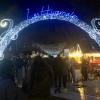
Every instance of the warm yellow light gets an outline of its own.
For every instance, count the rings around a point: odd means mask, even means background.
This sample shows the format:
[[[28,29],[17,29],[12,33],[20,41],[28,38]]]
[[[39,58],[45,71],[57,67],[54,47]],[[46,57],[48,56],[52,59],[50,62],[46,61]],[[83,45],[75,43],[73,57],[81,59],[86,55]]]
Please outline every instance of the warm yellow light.
[[[83,88],[78,88],[78,90],[80,94],[81,100],[87,100],[85,93],[85,89]]]
[[[69,56],[69,58],[74,58],[77,63],[81,63],[81,59],[83,55],[83,54],[79,45],[79,43],[77,46],[77,50],[70,51]]]
[[[84,55],[80,53],[72,53],[68,55],[70,56],[68,57],[82,57]]]
[[[100,57],[100,53],[87,53],[83,55],[86,57]]]
[[[74,58],[75,59],[77,63],[81,63],[81,59],[83,55],[82,53],[71,53],[70,55],[69,53],[69,58]]]

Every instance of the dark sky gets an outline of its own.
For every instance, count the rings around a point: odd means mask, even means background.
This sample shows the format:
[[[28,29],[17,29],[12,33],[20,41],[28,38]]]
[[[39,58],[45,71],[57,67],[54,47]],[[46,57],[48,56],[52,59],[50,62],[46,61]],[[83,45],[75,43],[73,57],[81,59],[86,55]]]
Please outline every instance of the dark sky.
[[[89,24],[90,24],[91,19],[95,17],[99,17],[100,15],[100,0],[0,0],[0,19],[7,18],[12,18],[14,21],[15,25],[20,22],[26,19],[27,10],[25,9],[30,8],[30,17],[33,13],[40,12],[43,6],[46,10],[48,6],[49,5],[51,9],[63,11],[68,12],[74,12],[79,18],[80,19]],[[87,34],[75,26],[69,23],[56,20],[57,21],[53,20],[51,21],[47,21],[39,22],[33,25],[32,25],[21,32],[22,35],[20,35],[19,40],[23,42],[23,41],[28,40],[30,40],[41,43],[53,43],[58,42],[56,43],[62,42],[66,42],[67,47],[68,47],[74,44],[79,43],[83,46],[83,48],[84,50],[86,46],[90,48],[93,46],[95,46],[97,50],[98,45],[92,40],[91,40]]]
[[[19,18],[19,16],[23,18],[24,17],[26,13],[26,9],[29,8],[30,8],[31,12],[39,12],[41,9],[43,5],[46,9],[49,4],[50,8],[54,9],[55,10],[63,10],[67,12],[73,12],[73,11],[80,17],[85,20],[85,18],[90,18],[99,16],[100,12],[99,13],[100,9],[100,0],[0,0],[0,14],[3,14],[4,16],[9,15],[9,17],[13,17],[14,15],[14,18],[18,16]]]

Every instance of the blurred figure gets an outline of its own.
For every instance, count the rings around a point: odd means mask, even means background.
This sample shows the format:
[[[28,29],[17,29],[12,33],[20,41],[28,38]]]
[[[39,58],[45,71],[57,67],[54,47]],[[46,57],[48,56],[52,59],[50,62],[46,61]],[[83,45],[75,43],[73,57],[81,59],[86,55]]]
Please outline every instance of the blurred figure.
[[[15,80],[19,87],[21,87],[24,76],[23,77],[24,72],[23,74],[24,61],[22,55],[18,56],[14,59],[14,64],[16,72],[16,80]]]
[[[45,60],[38,55],[38,56],[35,57],[33,62],[32,67],[29,73],[30,73],[30,76],[28,76],[28,82],[26,78],[26,83],[24,81],[24,85],[25,83],[27,88],[27,92],[28,90],[30,100],[33,100],[35,96],[36,97],[39,97],[41,100],[42,96],[44,98],[49,98],[50,94],[50,89],[52,85],[52,74],[50,66],[45,62]],[[44,99],[47,100],[49,99]]]
[[[31,64],[31,62],[32,60],[30,55],[28,53],[24,59],[24,63],[25,75],[27,74],[28,69]]]
[[[73,58],[71,58],[69,62],[70,64],[69,68],[70,66],[70,72],[71,82],[74,83],[75,81],[75,59]]]
[[[61,87],[63,83],[63,80],[64,76],[63,78],[64,72],[65,71],[64,68],[65,68],[64,63],[61,57],[59,55],[54,59],[53,66],[52,65],[54,72],[54,79],[55,83],[54,81],[55,87],[55,93],[61,93]]]
[[[68,87],[66,87],[67,81],[67,76],[69,73],[69,71],[68,66],[69,68],[68,58],[66,56],[66,59],[62,59],[62,63],[63,71],[63,87],[66,88]]]
[[[70,81],[70,74],[69,65],[70,67],[69,63],[69,59],[66,57],[63,61],[64,68],[63,79],[63,87],[66,88],[66,84]]]
[[[0,99],[3,100],[25,100],[21,92],[16,86],[14,80],[14,68],[13,64],[11,60],[4,59],[4,60],[0,62]]]
[[[89,80],[88,79],[88,72],[87,67],[88,69],[88,64],[86,60],[83,58],[82,60],[81,71],[84,82],[85,81]]]

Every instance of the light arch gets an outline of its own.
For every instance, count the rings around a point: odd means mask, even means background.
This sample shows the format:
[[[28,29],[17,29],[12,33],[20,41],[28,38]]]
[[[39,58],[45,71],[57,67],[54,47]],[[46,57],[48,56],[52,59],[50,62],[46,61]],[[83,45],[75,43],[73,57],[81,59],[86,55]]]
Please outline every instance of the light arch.
[[[9,25],[8,30],[2,33],[0,37],[0,59],[1,61],[4,57],[4,52],[5,50],[12,40],[16,40],[17,39],[20,32],[20,31],[24,29],[30,25],[40,21],[47,20],[57,19],[58,20],[66,21],[73,24],[83,30],[87,33],[88,33],[89,36],[96,41],[96,42],[100,47],[100,32],[96,26],[95,22],[100,20],[99,18],[96,18],[92,19],[91,24],[93,25],[88,25],[88,24],[80,20],[76,15],[72,13],[68,13],[61,11],[54,11],[48,10],[50,11],[44,11],[43,13],[43,11],[40,13],[34,14],[34,16],[23,21],[17,25],[15,27],[13,24],[13,20],[11,19],[3,19],[0,24],[2,28],[3,27],[4,27],[8,25],[9,22]],[[100,25],[99,21],[98,24]]]

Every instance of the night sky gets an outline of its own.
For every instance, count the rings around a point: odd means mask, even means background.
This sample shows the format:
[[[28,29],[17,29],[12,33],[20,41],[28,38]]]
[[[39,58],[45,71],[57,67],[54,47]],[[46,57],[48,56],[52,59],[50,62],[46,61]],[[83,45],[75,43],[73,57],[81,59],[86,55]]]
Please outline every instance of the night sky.
[[[100,17],[100,0],[26,0],[28,1],[22,0],[0,0],[0,19],[7,18],[12,18],[14,21],[15,25],[26,19],[27,10],[25,9],[30,8],[30,16],[35,13],[40,12],[43,6],[44,6],[44,9],[47,9],[48,5],[49,5],[51,9],[63,11],[72,13],[73,12],[82,20],[87,23],[90,24],[91,19],[95,17]],[[66,42],[66,47],[68,48],[79,43],[84,51],[90,51],[92,47],[94,47],[99,50],[99,48],[95,41],[91,40],[89,36],[83,31],[77,27],[69,23],[63,21],[53,20],[46,20],[48,21],[43,21],[35,23],[36,24],[31,25],[27,28],[22,31],[18,39],[22,44],[28,41],[32,41],[44,44],[48,44],[61,43]]]

